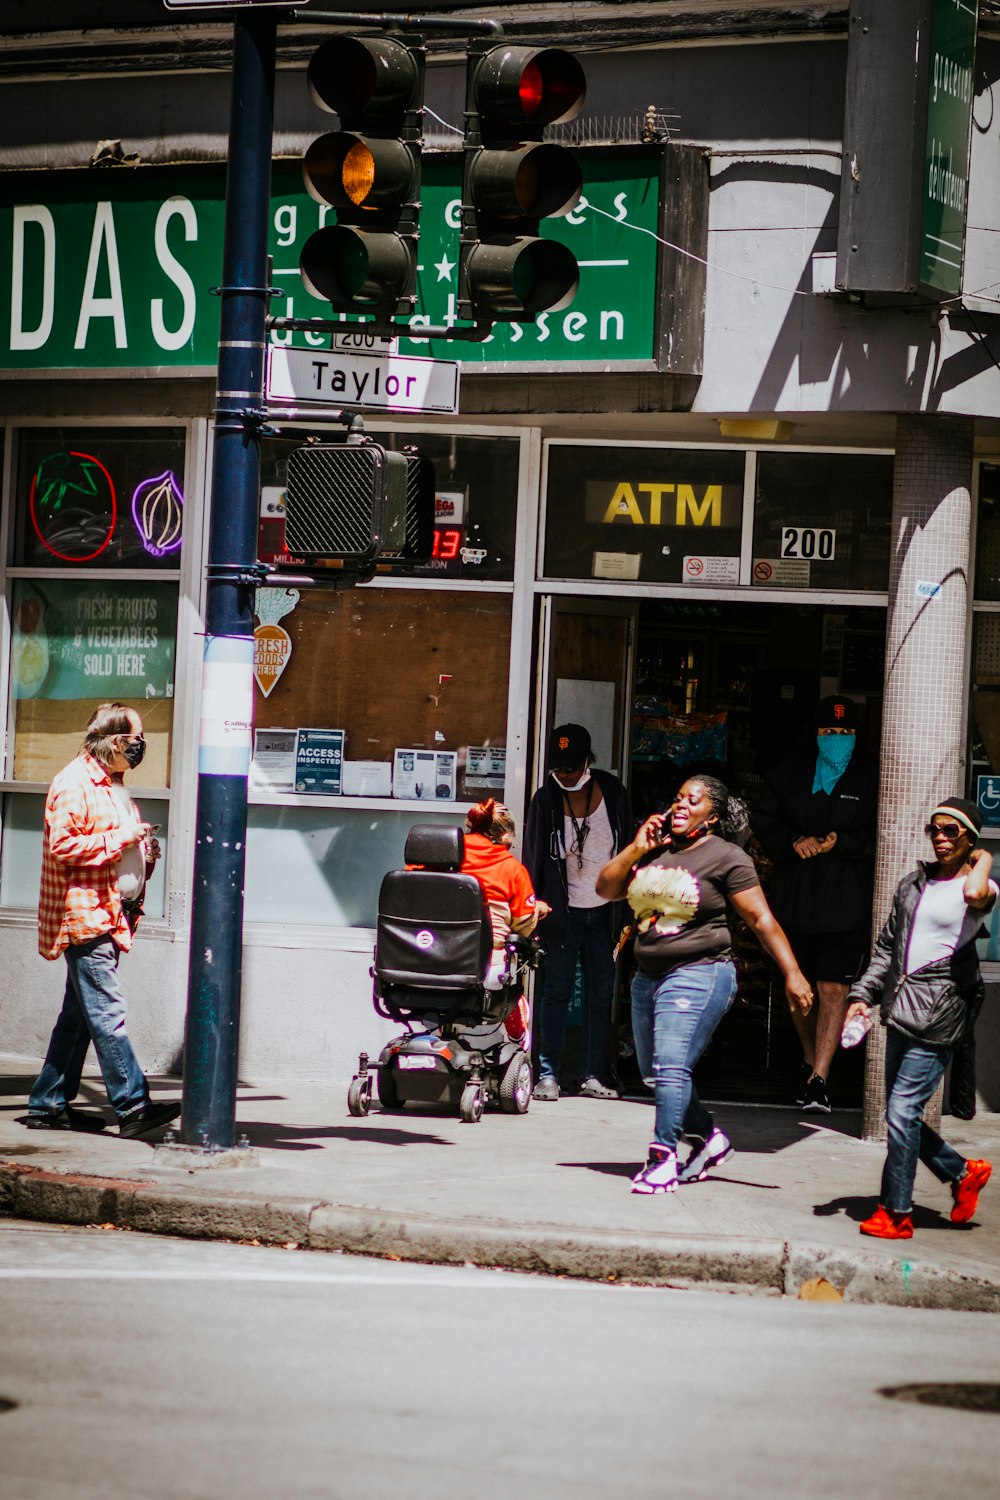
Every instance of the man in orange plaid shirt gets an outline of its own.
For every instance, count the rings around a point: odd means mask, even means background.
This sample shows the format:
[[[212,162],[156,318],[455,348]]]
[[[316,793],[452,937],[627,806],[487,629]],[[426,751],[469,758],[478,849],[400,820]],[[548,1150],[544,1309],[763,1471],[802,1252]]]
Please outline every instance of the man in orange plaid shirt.
[[[30,1093],[27,1128],[99,1131],[106,1125],[102,1116],[73,1108],[88,1047],[93,1042],[109,1097],[118,1119],[121,1137],[141,1136],[179,1116],[180,1105],[151,1102],[148,1085],[125,1031],[125,1005],[117,975],[119,955],[129,949],[139,917],[144,886],[160,854],[159,846],[124,786],[123,773],[138,766],[146,749],[140,714],[120,703],[105,703],[92,714],[80,753],[53,781],[46,800],[39,912],[39,951],[46,960],[66,956],[67,978],[62,1008],[51,1037],[44,1065]]]

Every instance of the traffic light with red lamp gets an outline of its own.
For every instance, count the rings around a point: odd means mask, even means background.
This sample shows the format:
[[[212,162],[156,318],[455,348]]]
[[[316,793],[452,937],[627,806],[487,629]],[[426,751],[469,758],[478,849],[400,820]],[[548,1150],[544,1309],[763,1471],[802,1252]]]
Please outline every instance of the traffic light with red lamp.
[[[318,106],[339,116],[341,129],[313,140],[303,159],[304,184],[313,199],[336,210],[336,224],[324,224],[307,239],[300,257],[300,271],[308,291],[338,312],[365,316],[376,328],[414,312],[419,229],[422,117],[425,64],[424,48],[381,35],[365,37],[333,37],[321,44],[310,60],[307,83]]]
[[[575,256],[561,241],[539,238],[540,220],[569,214],[579,200],[583,177],[577,156],[568,148],[542,141],[545,126],[572,121],[580,112],[587,92],[584,71],[575,56],[561,49],[483,43],[470,44],[468,63],[458,307],[459,317],[481,321],[531,322],[543,311],[561,309],[573,301],[580,274]]]

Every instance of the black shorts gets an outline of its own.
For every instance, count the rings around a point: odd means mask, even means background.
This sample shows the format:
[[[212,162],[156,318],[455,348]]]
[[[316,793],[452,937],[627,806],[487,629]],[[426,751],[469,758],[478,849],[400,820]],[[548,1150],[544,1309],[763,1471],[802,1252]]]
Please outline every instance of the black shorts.
[[[822,981],[851,985],[867,965],[870,955],[869,937],[867,931],[854,930],[834,932],[808,933],[785,929],[788,940],[801,970],[811,983]]]

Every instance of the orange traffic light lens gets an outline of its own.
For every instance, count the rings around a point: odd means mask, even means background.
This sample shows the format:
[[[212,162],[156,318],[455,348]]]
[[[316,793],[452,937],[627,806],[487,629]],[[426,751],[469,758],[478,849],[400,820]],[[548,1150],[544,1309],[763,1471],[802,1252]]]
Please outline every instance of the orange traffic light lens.
[[[542,71],[536,62],[532,61],[527,64],[521,75],[519,85],[519,97],[521,109],[525,118],[529,119],[536,113],[542,102],[545,93]]]
[[[343,189],[348,198],[356,205],[363,207],[374,186],[375,176],[375,162],[373,154],[363,142],[359,141],[345,154],[341,174]]]

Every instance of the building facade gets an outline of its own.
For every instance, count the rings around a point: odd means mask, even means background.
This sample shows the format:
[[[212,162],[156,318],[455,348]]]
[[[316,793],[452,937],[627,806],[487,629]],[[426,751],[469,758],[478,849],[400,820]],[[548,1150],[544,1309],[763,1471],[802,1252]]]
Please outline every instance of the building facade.
[[[433,43],[428,74],[418,317],[399,354],[461,360],[459,413],[405,410],[342,339],[274,331],[273,347],[312,349],[323,380],[392,447],[415,443],[436,463],[437,553],[427,567],[344,591],[261,590],[247,860],[241,1070],[244,1076],[344,1077],[384,1033],[371,1008],[369,970],[377,889],[413,821],[452,820],[492,789],[522,817],[553,722],[585,720],[602,763],[628,779],[638,808],[658,805],[677,766],[712,761],[747,798],[826,692],[850,694],[882,767],[876,913],[922,849],[927,805],[961,786],[1000,836],[1000,573],[1000,152],[1000,17],[981,5],[971,74],[931,72],[930,86],[970,103],[967,200],[956,289],[884,297],[856,288],[844,202],[861,173],[848,134],[857,125],[856,6],[718,4],[709,16],[698,4],[599,7],[573,35],[558,8],[510,7],[509,35],[573,46],[588,71],[588,103],[576,136],[584,166],[584,200],[557,229],[582,264],[573,306],[475,345],[429,344],[419,330],[454,318],[464,65],[454,45]],[[150,1068],[178,1066],[184,1025],[218,320],[231,30],[227,17],[131,5],[127,26],[112,4],[95,7],[98,30],[7,31],[0,66],[0,419],[3,425],[0,687],[7,712],[0,859],[3,1048],[30,1058],[43,1050],[60,984],[36,953],[34,919],[45,786],[76,749],[92,706],[112,696],[137,704],[150,740],[137,795],[165,848],[128,973],[134,1033]],[[320,220],[297,165],[308,142],[329,124],[310,102],[303,75],[319,29],[280,26],[270,233],[277,314],[322,315],[298,279],[298,250]],[[718,1089],[766,1099],[775,1091],[790,1030],[764,968],[748,961],[744,993],[712,1064]],[[322,423],[297,418],[264,441],[261,557],[279,548],[287,454]],[[979,1084],[995,1107],[1000,1081],[984,1061]],[[989,943],[987,977],[1000,981],[1000,933]],[[938,197],[954,206],[958,189],[941,169]]]

